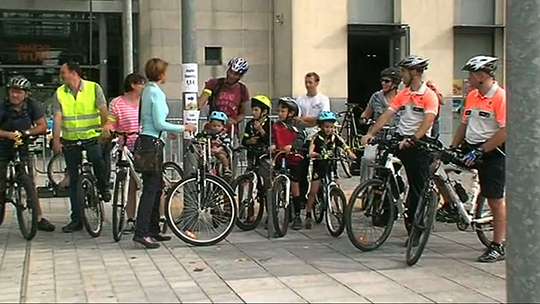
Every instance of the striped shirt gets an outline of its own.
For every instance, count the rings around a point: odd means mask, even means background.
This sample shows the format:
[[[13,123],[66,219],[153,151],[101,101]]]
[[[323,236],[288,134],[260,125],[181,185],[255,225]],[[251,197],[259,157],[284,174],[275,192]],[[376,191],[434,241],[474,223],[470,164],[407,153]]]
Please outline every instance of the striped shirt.
[[[138,115],[139,103],[134,103],[129,100],[122,95],[112,100],[109,109],[109,120],[112,122],[113,130],[121,132],[138,132],[139,130]],[[135,139],[136,141],[137,135],[135,134],[129,136],[127,142],[127,147],[131,150],[133,150]],[[120,137],[118,143],[121,148],[124,145],[122,136]]]

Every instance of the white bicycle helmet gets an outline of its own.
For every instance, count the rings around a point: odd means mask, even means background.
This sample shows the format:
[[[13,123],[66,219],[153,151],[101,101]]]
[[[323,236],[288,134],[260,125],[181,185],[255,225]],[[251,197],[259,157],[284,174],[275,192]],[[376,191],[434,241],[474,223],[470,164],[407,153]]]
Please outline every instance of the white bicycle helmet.
[[[480,55],[472,57],[463,67],[462,70],[475,72],[476,71],[483,71],[487,73],[492,76],[493,76],[497,68],[497,64],[498,58],[489,56]]]
[[[10,88],[18,89],[26,91],[30,91],[31,87],[31,82],[30,84],[29,80],[22,76],[16,76],[12,78],[11,78],[8,83],[7,86],[8,90]]]
[[[283,97],[281,97],[278,101],[278,105],[282,105],[289,109],[291,111],[295,112],[295,117],[301,115],[299,106],[297,102],[294,98],[285,96]]]
[[[233,57],[228,63],[228,68],[230,69],[234,72],[238,73],[242,75],[246,73],[249,69],[249,65],[247,61],[244,59],[240,57]]]
[[[409,70],[417,69],[422,71],[426,70],[429,64],[429,59],[414,55],[411,55],[406,58],[402,60],[398,63],[398,66],[402,67]]]

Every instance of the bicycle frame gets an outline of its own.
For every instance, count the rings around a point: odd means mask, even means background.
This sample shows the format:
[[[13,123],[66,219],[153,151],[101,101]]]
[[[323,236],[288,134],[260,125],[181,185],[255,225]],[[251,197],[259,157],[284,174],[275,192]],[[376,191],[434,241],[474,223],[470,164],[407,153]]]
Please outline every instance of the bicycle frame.
[[[461,218],[467,224],[486,224],[492,221],[493,217],[491,216],[479,219],[474,219],[473,217],[478,207],[478,201],[480,189],[475,189],[474,194],[466,202],[462,202],[459,196],[456,192],[453,186],[454,180],[450,177],[449,173],[454,172],[456,173],[464,171],[468,172],[472,172],[472,169],[463,168],[453,164],[443,164],[439,163],[437,169],[433,174],[435,183],[442,193],[444,198],[456,204]],[[472,206],[468,212],[465,208],[465,204],[471,204]]]

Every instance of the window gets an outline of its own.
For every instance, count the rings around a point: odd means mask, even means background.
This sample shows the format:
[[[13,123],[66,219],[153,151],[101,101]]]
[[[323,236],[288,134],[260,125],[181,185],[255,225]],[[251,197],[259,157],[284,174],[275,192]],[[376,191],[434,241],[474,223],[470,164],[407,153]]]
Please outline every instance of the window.
[[[222,63],[222,47],[220,46],[206,46],[205,49],[205,65],[221,65]]]

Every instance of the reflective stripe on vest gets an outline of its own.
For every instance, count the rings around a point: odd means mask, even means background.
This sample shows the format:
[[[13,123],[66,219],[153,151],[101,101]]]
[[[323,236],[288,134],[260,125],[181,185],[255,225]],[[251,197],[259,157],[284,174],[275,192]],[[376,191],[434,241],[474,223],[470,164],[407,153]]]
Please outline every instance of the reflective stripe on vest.
[[[96,108],[95,103],[96,98],[95,93],[97,83],[83,80],[82,90],[78,92],[76,98],[73,95],[65,85],[57,89],[56,94],[62,108],[62,137],[67,140],[91,139],[100,135],[95,130],[101,128],[101,119],[99,110]]]

